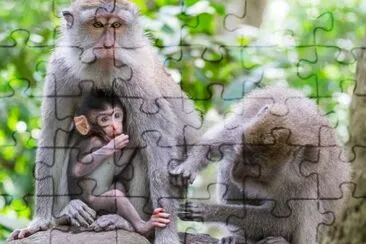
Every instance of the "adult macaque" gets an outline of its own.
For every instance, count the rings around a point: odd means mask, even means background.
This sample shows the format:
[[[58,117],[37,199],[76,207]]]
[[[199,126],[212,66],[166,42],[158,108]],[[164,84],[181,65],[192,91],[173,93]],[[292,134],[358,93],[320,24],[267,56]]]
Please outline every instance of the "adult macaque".
[[[50,223],[62,214],[70,214],[70,218],[82,225],[86,210],[92,210],[87,205],[77,200],[70,201],[67,185],[67,168],[71,151],[70,147],[75,141],[70,140],[69,130],[76,107],[80,102],[81,93],[89,93],[91,88],[85,85],[90,84],[99,89],[112,90],[120,99],[126,110],[126,130],[129,135],[129,148],[134,148],[138,151],[132,162],[133,177],[126,187],[126,194],[141,217],[147,220],[150,216],[146,213],[162,206],[170,215],[170,224],[165,228],[155,228],[155,243],[179,243],[176,225],[175,209],[182,194],[181,189],[170,184],[168,166],[170,160],[182,157],[185,141],[193,141],[197,132],[184,130],[185,125],[200,126],[200,119],[191,102],[167,73],[154,52],[138,22],[138,11],[135,5],[126,0],[75,0],[69,8],[63,11],[64,21],[60,37],[55,50],[49,62],[42,106],[42,126],[36,158],[36,191],[35,202],[36,206],[34,219],[29,227],[13,233],[10,239],[23,238],[40,230],[47,229]],[[126,151],[115,165],[121,165],[124,160],[132,160]],[[152,205],[149,211],[145,210],[146,205]],[[76,136],[73,140],[79,140]]]
[[[135,231],[141,234],[146,234],[156,227],[165,227],[169,222],[169,214],[164,212],[164,209],[160,208],[155,209],[149,221],[143,221],[133,206],[125,195],[125,189],[121,183],[114,184],[114,180],[125,168],[129,162],[125,161],[123,165],[116,165],[116,158],[120,158],[123,153],[123,149],[128,143],[128,136],[122,133],[123,129],[124,114],[123,107],[118,98],[111,94],[101,90],[96,90],[85,96],[76,112],[74,119],[76,130],[83,136],[76,145],[76,151],[72,154],[69,167],[68,180],[69,192],[73,198],[79,199],[86,203],[96,211],[116,212],[131,223]]]
[[[340,189],[341,184],[350,181],[350,165],[340,160],[342,147],[338,140],[334,129],[312,101],[295,90],[283,88],[268,88],[252,91],[239,105],[239,110],[222,126],[206,133],[199,145],[211,145],[211,150],[220,150],[225,156],[219,167],[218,183],[222,186],[217,189],[222,204],[209,204],[190,202],[181,206],[179,217],[185,220],[194,220],[219,222],[236,227],[236,231],[232,231],[233,236],[222,239],[221,243],[288,243],[300,244],[317,243],[318,224],[331,222],[327,217],[327,213],[337,214],[346,198]],[[174,176],[180,178],[177,183],[193,181],[199,169],[207,164],[208,147],[193,148],[187,160],[173,171]]]

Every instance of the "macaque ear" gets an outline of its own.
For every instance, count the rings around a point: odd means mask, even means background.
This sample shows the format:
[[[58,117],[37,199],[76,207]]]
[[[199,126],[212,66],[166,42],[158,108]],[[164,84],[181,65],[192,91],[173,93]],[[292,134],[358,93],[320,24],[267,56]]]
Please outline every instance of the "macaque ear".
[[[74,121],[76,129],[81,135],[87,135],[90,131],[90,125],[87,119],[84,115],[79,116],[75,117],[74,116]]]
[[[74,23],[74,18],[73,14],[69,11],[68,10],[64,10],[63,12],[62,10],[62,14],[66,22],[66,25],[68,29],[71,29]]]

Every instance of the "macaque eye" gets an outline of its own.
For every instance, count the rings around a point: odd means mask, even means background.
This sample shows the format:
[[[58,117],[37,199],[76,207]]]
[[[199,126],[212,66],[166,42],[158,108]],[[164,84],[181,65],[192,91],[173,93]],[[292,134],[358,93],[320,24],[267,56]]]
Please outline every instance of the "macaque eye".
[[[121,114],[119,113],[115,113],[115,118],[120,118],[121,116]]]
[[[123,25],[119,22],[115,22],[111,24],[111,27],[114,28],[119,28]]]
[[[93,26],[96,28],[103,28],[104,26],[102,22],[98,21],[97,21],[93,23]]]
[[[101,120],[101,122],[107,122],[108,120],[108,118],[106,117],[102,117]]]

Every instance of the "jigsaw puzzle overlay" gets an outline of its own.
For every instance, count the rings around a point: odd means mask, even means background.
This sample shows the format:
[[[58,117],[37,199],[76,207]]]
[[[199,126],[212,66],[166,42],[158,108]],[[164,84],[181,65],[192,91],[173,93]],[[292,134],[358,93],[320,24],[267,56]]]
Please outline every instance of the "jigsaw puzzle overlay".
[[[365,146],[363,112],[365,91],[365,37],[366,5],[364,1],[348,0],[340,2],[264,0],[224,1],[186,0],[134,1],[139,10],[126,1],[114,0],[97,1],[75,0],[71,8],[68,0],[36,1],[2,2],[0,31],[0,125],[0,241],[5,240],[13,233],[18,240],[24,235],[43,236],[45,242],[54,243],[70,238],[76,242],[88,238],[81,231],[113,232],[113,236],[104,236],[107,242],[142,243],[154,240],[160,243],[222,243],[364,243],[366,239],[362,233],[365,192],[362,179]],[[50,225],[47,221],[29,222],[36,218],[53,220],[53,229],[43,233]],[[118,229],[128,230],[122,235]]]

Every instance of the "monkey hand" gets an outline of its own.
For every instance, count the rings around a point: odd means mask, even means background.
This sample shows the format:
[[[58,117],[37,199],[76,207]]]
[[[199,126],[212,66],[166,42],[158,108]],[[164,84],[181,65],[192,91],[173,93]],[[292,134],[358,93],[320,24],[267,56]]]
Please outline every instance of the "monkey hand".
[[[70,225],[80,227],[87,227],[93,223],[96,218],[96,212],[82,201],[78,199],[75,199],[70,201],[68,205],[62,210],[59,216],[55,219],[56,225]]]
[[[133,232],[135,231],[133,227],[129,222],[119,215],[115,214],[110,214],[106,215],[103,215],[96,220],[90,227],[90,229],[96,231],[96,232],[105,231],[109,231],[119,229],[123,229],[128,231]]]
[[[41,219],[34,219],[27,228],[21,229],[17,229],[12,232],[7,241],[22,239],[27,237],[37,232],[46,230],[48,229],[50,225],[50,221],[45,220]]]
[[[248,240],[246,240],[239,236],[226,236],[228,237],[223,237],[223,238],[219,240],[218,244],[247,244],[245,243],[249,244],[254,242],[248,242]],[[276,243],[278,242],[273,242]]]
[[[128,135],[122,134],[121,134],[112,139],[110,142],[95,152],[97,154],[107,155],[111,155],[115,152],[123,148],[128,144],[129,140],[129,139]]]
[[[169,218],[170,214],[166,213],[164,209],[162,208],[156,208],[153,212],[153,213],[150,220],[152,226],[162,228],[166,227],[170,222]]]
[[[199,167],[194,164],[195,163],[187,162],[187,161],[179,165],[169,172],[172,177],[173,184],[177,185],[178,186],[185,186],[193,183],[199,171]]]
[[[284,244],[289,244],[289,242],[282,237],[280,236],[269,236],[271,237],[266,237],[266,238],[261,240],[255,243],[258,244],[269,244],[273,243]]]
[[[93,154],[100,155],[108,156],[123,148],[128,144],[129,140],[129,139],[128,135],[122,134],[118,136],[117,136],[114,138],[107,144],[93,153]]]
[[[181,203],[178,209],[178,214],[177,214],[180,219],[188,221],[192,221],[201,222],[205,221],[206,217],[206,207],[204,203],[191,202]]]

